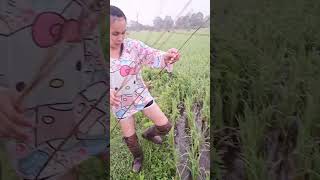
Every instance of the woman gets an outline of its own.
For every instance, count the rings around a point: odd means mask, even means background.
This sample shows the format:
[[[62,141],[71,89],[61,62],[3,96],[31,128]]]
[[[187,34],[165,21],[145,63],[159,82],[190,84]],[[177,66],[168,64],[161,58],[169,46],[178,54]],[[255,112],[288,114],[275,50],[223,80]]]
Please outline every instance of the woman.
[[[156,144],[161,144],[162,140],[161,136],[165,135],[171,130],[172,126],[168,119],[159,107],[149,92],[142,78],[141,71],[142,66],[146,66],[154,68],[165,68],[170,72],[174,63],[179,60],[180,56],[177,50],[172,48],[165,52],[151,48],[139,41],[127,38],[125,38],[127,21],[124,13],[118,8],[112,5],[110,8],[110,77],[111,81],[110,94],[110,98],[111,108],[114,114],[117,118],[121,127],[123,138],[134,158],[132,165],[132,170],[135,172],[140,172],[143,160],[143,152],[138,140],[135,129],[135,123],[134,114],[140,111],[146,116],[153,121],[155,125],[146,130],[142,136],[146,139]]]

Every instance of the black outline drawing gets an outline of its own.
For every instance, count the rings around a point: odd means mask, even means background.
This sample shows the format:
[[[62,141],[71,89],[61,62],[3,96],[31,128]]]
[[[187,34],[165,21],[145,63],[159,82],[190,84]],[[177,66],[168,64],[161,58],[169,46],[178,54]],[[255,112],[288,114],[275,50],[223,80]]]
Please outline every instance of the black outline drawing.
[[[61,166],[65,166],[63,163],[56,159],[56,155],[61,152],[70,150],[74,147],[84,145],[82,143],[105,141],[107,150],[108,147],[105,135],[107,128],[105,124],[107,115],[106,108],[101,107],[101,103],[106,104],[101,101],[106,101],[106,96],[109,90],[103,90],[99,96],[91,99],[85,95],[86,91],[95,86],[100,86],[107,87],[108,83],[105,81],[98,81],[93,83],[87,84],[87,87],[77,94],[71,102],[56,102],[28,107],[27,110],[34,114],[33,115],[35,124],[43,123],[48,124],[53,124],[57,121],[44,123],[43,120],[44,117],[50,117],[54,118],[54,116],[46,115],[42,117],[39,117],[41,108],[47,108],[51,111],[72,112],[77,107],[73,106],[77,98],[82,98],[86,101],[83,103],[90,106],[79,113],[83,115],[72,129],[72,131],[68,132],[68,137],[49,139],[43,142],[40,142],[39,135],[39,129],[34,128],[33,132],[34,144],[31,145],[25,144],[28,149],[34,149],[45,154],[49,157],[44,164],[40,164],[41,168],[35,177],[27,180],[45,180],[61,174],[56,172],[48,176],[41,177],[41,173],[45,170],[50,163],[52,161],[61,165]],[[100,71],[95,69],[99,65],[97,62],[100,55],[91,52],[96,51],[91,43],[98,42],[98,36],[88,36],[81,43],[83,44],[84,62],[82,62],[82,70],[88,67],[92,62],[92,69],[81,72],[88,76],[92,79],[96,78],[94,73]],[[94,123],[90,124],[87,131],[81,133],[77,133],[77,129],[84,123],[90,114],[95,111],[100,113],[95,119]],[[75,3],[80,6],[79,9],[91,9],[88,6],[84,7],[85,3],[77,0],[70,0],[62,10],[60,14],[62,16],[68,9],[71,6]],[[99,125],[103,131],[102,136],[98,137],[91,136],[83,137],[94,125]],[[33,23],[17,29],[6,34],[0,33],[0,37],[9,37],[20,31],[30,28],[32,29]],[[1,20],[8,25],[9,30],[11,30],[9,25],[4,19],[0,19]],[[72,145],[68,144],[68,140],[72,140]],[[39,14],[36,16],[33,22],[35,22]],[[93,10],[89,13],[95,13]],[[4,76],[1,73],[0,76]],[[44,151],[40,150],[44,148]],[[41,14],[47,12],[42,12]]]

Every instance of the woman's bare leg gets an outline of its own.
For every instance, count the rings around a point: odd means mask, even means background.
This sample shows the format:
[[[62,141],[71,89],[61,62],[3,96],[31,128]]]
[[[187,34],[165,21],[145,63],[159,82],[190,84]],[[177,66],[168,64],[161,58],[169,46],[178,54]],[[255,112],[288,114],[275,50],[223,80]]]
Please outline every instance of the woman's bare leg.
[[[161,110],[159,106],[154,102],[152,102],[154,103],[150,106],[143,110],[143,112],[147,117],[153,121],[155,125],[153,126],[152,126],[145,131],[142,136],[146,139],[156,144],[162,144],[162,140],[161,136],[163,136],[165,135],[171,130],[172,126],[168,119],[165,115]]]

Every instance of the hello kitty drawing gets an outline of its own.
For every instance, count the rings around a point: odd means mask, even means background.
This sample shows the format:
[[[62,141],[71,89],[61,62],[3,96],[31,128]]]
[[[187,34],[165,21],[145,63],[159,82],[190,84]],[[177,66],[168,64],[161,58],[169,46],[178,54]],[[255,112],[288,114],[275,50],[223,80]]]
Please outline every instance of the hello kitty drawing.
[[[48,48],[58,46],[60,50],[72,47],[69,52],[58,51],[54,57],[62,59],[26,98],[23,104],[26,109],[25,116],[36,125],[36,129],[25,129],[30,136],[30,142],[26,143],[9,141],[7,146],[14,167],[18,174],[25,179],[54,179],[89,157],[106,151],[107,146],[106,137],[107,128],[106,123],[107,112],[106,104],[108,100],[107,93],[108,85],[103,55],[100,43],[100,25],[94,26],[106,3],[102,1],[96,6],[91,5],[99,1],[87,0],[52,0],[48,1],[40,0],[3,0],[0,7],[0,50],[3,54],[0,63],[0,86],[6,87],[19,92],[23,91],[37,74],[39,67],[48,52]]]

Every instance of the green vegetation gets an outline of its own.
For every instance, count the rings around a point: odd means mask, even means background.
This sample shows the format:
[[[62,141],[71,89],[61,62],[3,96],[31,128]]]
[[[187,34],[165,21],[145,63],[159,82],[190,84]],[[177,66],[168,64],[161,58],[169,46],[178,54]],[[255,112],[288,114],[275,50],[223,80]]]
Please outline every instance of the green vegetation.
[[[210,86],[209,75],[210,77],[209,42],[208,29],[204,29],[201,33],[206,33],[208,36],[202,36],[195,34],[189,42],[185,45],[181,51],[182,56],[180,61],[175,65],[172,77],[167,73],[158,74],[160,70],[148,69],[143,69],[143,75],[146,82],[151,81],[152,88],[150,92],[155,97],[157,102],[162,110],[176,126],[179,122],[182,116],[179,111],[184,111],[188,127],[185,129],[187,137],[190,141],[188,150],[189,164],[187,168],[195,179],[199,174],[199,156],[201,153],[200,148],[202,144],[208,143],[208,135],[204,135],[205,133],[197,128],[197,122],[202,120],[207,131],[209,127],[209,114]],[[118,126],[111,135],[111,165],[110,169],[111,173],[111,179],[154,179],[158,180],[171,179],[180,179],[178,168],[180,159],[182,155],[178,153],[177,146],[180,142],[175,143],[176,130],[171,130],[163,145],[158,146],[146,141],[140,136],[144,129],[154,124],[141,113],[136,114],[136,122],[137,133],[143,148],[145,154],[144,169],[138,174],[131,173],[131,167],[132,157],[126,146],[122,141],[122,135]],[[183,33],[170,35],[170,32],[148,32],[131,32],[130,37],[140,40],[155,48],[160,48],[165,51],[173,47],[178,49],[188,38],[193,31],[186,31]],[[116,121],[112,115],[111,124],[111,128],[115,127]],[[194,110],[198,104],[199,114]],[[155,41],[162,35],[160,41],[155,44]]]
[[[212,131],[214,135],[214,152],[212,158],[214,165],[214,174],[219,180],[234,175],[241,179],[255,180],[276,179],[281,179],[286,176],[290,179],[311,180],[320,178],[320,166],[319,162],[320,154],[319,140],[320,120],[319,110],[320,106],[320,30],[320,7],[318,1],[313,0],[307,1],[299,0],[291,1],[287,0],[255,1],[250,0],[238,1],[227,0],[215,3],[215,19],[212,37],[217,59],[211,72],[214,87],[213,98],[214,103],[212,112],[214,119]],[[241,173],[245,178],[238,177]]]

